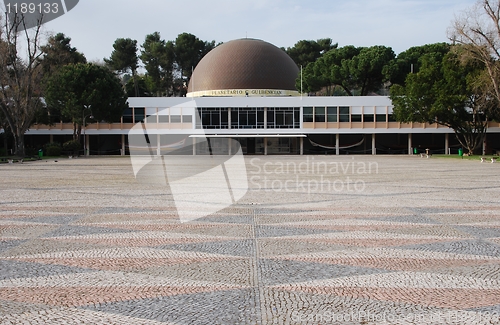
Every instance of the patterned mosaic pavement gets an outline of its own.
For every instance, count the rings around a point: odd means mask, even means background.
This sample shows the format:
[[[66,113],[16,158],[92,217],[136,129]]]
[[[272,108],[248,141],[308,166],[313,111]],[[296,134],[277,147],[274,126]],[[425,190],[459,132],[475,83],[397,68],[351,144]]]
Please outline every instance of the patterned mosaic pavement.
[[[351,324],[500,324],[500,164],[483,164],[473,161],[408,157],[275,157],[246,158],[250,190],[240,202],[218,212],[187,223],[179,222],[169,188],[140,184],[135,181],[128,158],[93,158],[0,165],[0,324]]]

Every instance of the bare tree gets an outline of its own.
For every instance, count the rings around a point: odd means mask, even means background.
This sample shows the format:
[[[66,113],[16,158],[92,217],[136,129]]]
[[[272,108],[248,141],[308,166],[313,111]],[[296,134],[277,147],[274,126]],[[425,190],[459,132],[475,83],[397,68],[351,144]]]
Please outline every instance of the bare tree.
[[[500,103],[500,4],[500,0],[478,0],[474,6],[464,11],[456,17],[448,31],[448,37],[454,43],[463,44],[466,51],[465,60],[472,59],[478,60],[483,63],[487,72],[491,85],[491,93]]]
[[[14,19],[5,17],[0,19],[0,108],[9,126],[14,138],[15,154],[21,157],[25,155],[24,135],[34,121],[35,114],[43,105],[40,99],[40,84],[42,73],[39,57],[43,54],[40,47],[41,35],[41,23],[30,29],[26,28],[27,24],[23,15],[16,15]]]

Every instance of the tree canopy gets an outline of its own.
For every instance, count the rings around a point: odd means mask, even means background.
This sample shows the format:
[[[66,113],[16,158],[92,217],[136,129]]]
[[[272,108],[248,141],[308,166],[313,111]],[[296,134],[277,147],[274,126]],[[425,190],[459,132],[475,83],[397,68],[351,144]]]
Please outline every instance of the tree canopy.
[[[372,92],[376,92],[383,88],[384,84],[388,79],[389,68],[392,60],[396,57],[391,48],[383,46],[363,47],[346,46],[339,48],[334,48],[328,51],[314,62],[308,64],[303,72],[303,83],[305,92],[316,92],[325,87],[338,87],[342,89],[343,93],[350,96],[357,95],[365,96]],[[326,95],[332,95],[331,92]]]
[[[491,97],[480,91],[479,81],[484,71],[484,66],[473,62],[464,65],[460,62],[458,53],[460,49],[443,53],[441,46],[436,46],[437,51],[424,54],[418,59],[419,71],[408,75],[403,85],[394,85],[391,89],[391,97],[394,107],[394,116],[396,120],[403,122],[437,123],[452,128],[461,144],[471,153],[481,144],[487,127],[487,121],[495,104]]]
[[[420,70],[421,60],[420,62],[421,57],[428,53],[439,53],[444,54],[448,53],[450,49],[450,45],[446,43],[437,43],[433,44],[429,44],[421,46],[412,47],[405,51],[400,53],[390,64],[386,71],[389,76],[391,84],[396,84],[405,85],[406,77],[411,73],[417,72]]]
[[[139,97],[153,97],[157,95],[150,92],[150,89],[155,89],[152,78],[148,75],[139,75],[137,78],[138,93]],[[135,97],[136,90],[134,82],[132,78],[129,78],[125,85],[125,92],[128,97]]]
[[[40,58],[43,76],[41,85],[42,87],[42,95],[45,96],[44,92],[46,88],[48,80],[51,76],[58,72],[58,70],[68,64],[82,63],[86,63],[87,61],[85,57],[82,53],[78,52],[76,48],[71,46],[71,39],[62,33],[58,33],[49,37],[45,45],[41,46],[42,54]],[[57,111],[52,110],[50,107],[47,107],[49,114],[44,110],[39,111],[35,116],[36,123],[49,124],[60,121],[60,117]]]
[[[12,22],[0,19],[0,108],[12,134],[14,139],[15,154],[19,156],[25,156],[24,135],[32,124],[37,113],[43,106],[41,99],[41,89],[42,71],[40,60],[42,53],[40,49],[41,37],[40,26],[27,30],[23,15],[21,15]]]
[[[114,122],[119,120],[122,114],[124,109],[128,107],[126,94],[125,96],[119,80],[113,73],[106,68],[90,63],[80,63],[76,64],[70,64],[63,67],[54,75],[49,79],[46,94],[46,100],[48,105],[60,111],[60,115],[71,120],[74,125],[74,137],[75,141],[79,137],[85,114],[92,114],[95,120],[100,121]]]
[[[475,5],[459,14],[448,31],[448,36],[452,42],[464,45],[462,55],[462,59],[467,60],[471,58],[483,63],[490,81],[491,89],[498,102],[500,102],[500,0],[477,0]],[[500,114],[500,107],[496,112]]]
[[[187,84],[189,81],[193,70],[201,59],[216,46],[215,41],[207,42],[209,41],[203,41],[194,35],[189,33],[183,33],[178,35],[175,41],[174,54],[175,52],[175,60],[182,78],[185,78]]]
[[[108,65],[111,69],[119,72],[124,73],[131,72],[135,87],[135,95],[138,96],[138,91],[139,93],[136,75],[139,64],[139,59],[137,53],[138,52],[137,45],[137,41],[129,38],[118,38],[113,45],[114,49],[109,59],[103,59]]]
[[[82,53],[78,52],[76,48],[71,46],[71,39],[61,32],[57,34],[49,37],[46,44],[40,47],[43,53],[41,60],[44,75],[48,76],[56,72],[62,66],[73,63],[86,63],[87,61],[85,57]]]
[[[320,39],[316,41],[310,40],[302,40],[298,42],[292,47],[288,47],[285,51],[294,61],[299,67],[306,67],[309,63],[313,63],[325,53],[332,49],[337,48],[339,44],[332,44],[332,41],[329,37],[324,39]]]
[[[150,83],[150,91],[158,96],[164,96],[172,93],[173,81],[173,69],[175,60],[174,43],[171,41],[162,40],[159,32],[154,32],[154,33],[147,35],[143,44],[142,47],[140,58],[143,63],[151,82]]]
[[[186,92],[186,88],[192,73],[193,69],[204,56],[216,46],[215,41],[203,41],[194,35],[189,33],[180,33],[174,41],[166,41],[162,39],[159,32],[154,32],[146,36],[144,41],[141,46],[140,55],[138,55],[137,41],[128,38],[126,39],[120,38],[116,40],[113,46],[114,49],[109,59],[103,59],[111,69],[120,73],[124,74],[122,82],[128,93],[127,85],[128,81],[127,74],[130,73],[134,82],[134,92],[132,95],[136,97],[147,93],[154,94],[158,96],[183,96]],[[145,76],[147,92],[140,88],[139,82],[145,83],[138,78],[137,73],[139,66],[139,59],[144,65],[146,72]]]

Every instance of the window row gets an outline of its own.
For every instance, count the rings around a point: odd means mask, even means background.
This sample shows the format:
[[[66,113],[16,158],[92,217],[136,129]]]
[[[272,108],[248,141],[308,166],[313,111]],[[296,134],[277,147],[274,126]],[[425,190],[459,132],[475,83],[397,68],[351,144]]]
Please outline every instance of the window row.
[[[350,107],[303,107],[303,122],[373,122],[391,122],[395,121],[392,114],[350,114]]]
[[[145,108],[141,108],[137,107],[134,108],[130,107],[126,109],[125,109],[122,116],[123,120],[123,123],[139,123],[144,120],[145,116]]]
[[[294,108],[231,108],[230,113],[228,108],[198,108],[198,116],[196,124],[196,128],[211,129],[241,129],[259,129],[268,128],[272,129],[279,128],[300,128],[300,108]]]
[[[156,115],[151,115],[147,117],[147,123],[192,123],[192,115],[158,115],[154,114]],[[123,118],[123,123],[138,123],[142,122],[145,118],[145,108],[139,108],[126,108],[122,116]]]
[[[375,114],[377,115],[371,114],[362,114],[364,115],[358,114],[355,114],[351,115],[351,122],[396,122],[392,114],[387,114],[389,115],[383,114]]]
[[[336,122],[338,121],[343,122],[348,122],[350,113],[350,107],[340,106],[342,107],[303,107],[303,122]]]

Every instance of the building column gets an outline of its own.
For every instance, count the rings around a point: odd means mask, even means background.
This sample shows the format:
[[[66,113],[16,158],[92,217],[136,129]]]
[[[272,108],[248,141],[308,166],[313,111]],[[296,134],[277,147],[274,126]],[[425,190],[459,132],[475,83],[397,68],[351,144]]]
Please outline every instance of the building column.
[[[231,129],[231,109],[229,106],[228,111],[228,129]]]
[[[268,155],[268,151],[267,138],[265,137],[263,141],[264,141],[264,155],[268,156],[266,155]]]
[[[160,134],[157,134],[157,147],[156,149],[157,153],[156,151],[157,156],[161,156],[161,149],[160,138],[161,138]]]
[[[482,155],[486,155],[486,142],[487,134],[485,134],[483,139],[482,146]]]
[[[304,138],[301,137],[300,140],[300,155],[303,155],[304,153]]]
[[[264,110],[264,129],[267,129],[267,107],[265,107]]]
[[[192,152],[193,156],[196,156],[196,138],[194,137],[192,137],[192,141],[193,153]]]
[[[87,134],[85,135],[86,139],[85,138],[86,145],[86,149],[85,156],[89,156],[90,149],[89,134]]]
[[[53,134],[50,134],[49,137],[49,142],[52,143],[53,143],[54,139]]]
[[[231,155],[232,153],[232,146],[231,148],[232,143],[231,138],[228,138],[228,155]]]
[[[340,155],[340,134],[336,134],[336,155]]]
[[[412,135],[410,132],[408,135],[408,155],[412,155],[413,153],[412,146],[413,148],[412,141]]]
[[[376,155],[376,134],[372,134],[372,155]]]
[[[122,134],[121,137],[121,155],[124,156],[125,156],[125,134]]]
[[[449,135],[447,132],[445,135],[445,155],[449,155]]]

